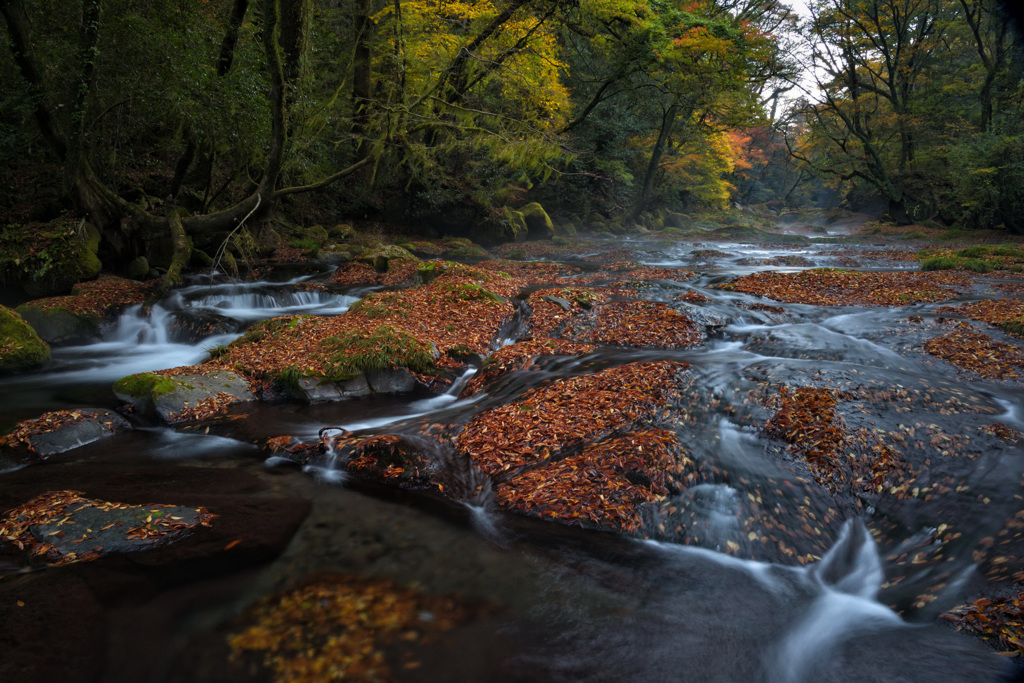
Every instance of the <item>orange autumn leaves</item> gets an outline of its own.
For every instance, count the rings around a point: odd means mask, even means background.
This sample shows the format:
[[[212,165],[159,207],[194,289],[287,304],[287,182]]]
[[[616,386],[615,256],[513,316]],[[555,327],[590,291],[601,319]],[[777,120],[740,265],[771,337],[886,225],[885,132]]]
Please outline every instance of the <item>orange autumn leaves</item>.
[[[468,454],[473,465],[498,481],[497,502],[507,509],[573,524],[591,523],[632,532],[643,526],[638,507],[667,494],[670,479],[682,487],[697,481],[697,468],[671,433],[656,426],[663,408],[676,400],[676,375],[685,370],[685,364],[662,362],[630,364],[584,376],[561,380],[534,390],[514,402],[480,413],[455,440],[456,448]]]
[[[419,666],[412,646],[429,643],[456,626],[482,616],[487,609],[453,597],[432,596],[387,580],[333,575],[263,600],[248,611],[243,622],[249,626],[229,637],[229,643],[235,660],[250,654],[256,655],[275,673],[275,680],[296,683],[311,683],[329,680],[385,681],[394,679],[395,667],[411,671]]]
[[[724,289],[758,295],[784,302],[831,306],[848,305],[899,306],[950,299],[966,290],[972,284],[969,277],[947,271],[924,273],[888,273],[819,268],[793,273],[760,272],[738,278],[721,287]]]

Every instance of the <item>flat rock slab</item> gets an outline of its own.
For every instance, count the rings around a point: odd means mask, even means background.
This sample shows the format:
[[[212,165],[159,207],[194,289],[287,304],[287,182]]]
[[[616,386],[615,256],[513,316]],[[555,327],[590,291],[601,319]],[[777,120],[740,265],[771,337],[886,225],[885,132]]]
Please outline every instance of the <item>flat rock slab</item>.
[[[0,492],[0,515],[54,489],[75,488],[91,501],[123,501],[147,511],[158,508],[166,515],[183,517],[201,507],[216,515],[210,525],[141,546],[124,544],[114,553],[118,540],[105,535],[73,545],[74,536],[66,532],[64,542],[75,548],[103,542],[108,551],[91,561],[80,561],[19,574],[16,568],[28,562],[28,551],[0,538],[0,613],[0,641],[4,644],[0,667],[0,680],[27,683],[154,680],[181,629],[181,609],[197,610],[239,598],[255,575],[250,572],[282,553],[311,508],[307,501],[270,494],[264,482],[245,471],[223,468],[198,468],[139,462],[135,454],[110,450],[84,468],[75,464],[26,468],[6,474]],[[136,510],[103,510],[71,504],[66,512],[76,524],[33,528],[32,535],[84,526],[96,532],[117,519],[124,522],[120,531],[139,521]],[[155,500],[171,506],[139,505]],[[130,662],[140,670],[121,671]]]
[[[89,551],[101,554],[112,552],[130,552],[149,548],[158,543],[170,542],[184,535],[188,530],[200,525],[205,519],[201,508],[190,508],[179,506],[131,506],[124,504],[115,504],[111,507],[98,507],[90,501],[69,506],[63,518],[30,526],[30,533],[40,542],[51,544],[64,558],[73,553],[77,556]]]
[[[114,393],[120,400],[133,405],[139,413],[170,423],[200,418],[206,407],[213,411],[233,402],[256,400],[251,392],[245,379],[231,371],[211,371],[203,374],[162,375],[151,373],[143,373],[123,378],[114,384]]]
[[[130,422],[113,411],[96,409],[84,409],[76,412],[83,416],[80,421],[59,425],[54,430],[29,437],[30,449],[42,457],[63,453],[113,435],[131,430]]]
[[[420,385],[420,381],[408,371],[402,368],[391,370],[368,370],[354,378],[343,382],[322,382],[313,378],[302,378],[298,383],[299,398],[312,402],[341,400],[370,395],[376,393],[403,393],[411,391]]]
[[[131,430],[131,425],[126,419],[112,411],[100,409],[73,409],[48,412],[39,417],[19,423],[11,433],[0,438],[0,445],[6,451],[22,455],[27,451],[31,457],[42,458],[66,452],[113,435]]]

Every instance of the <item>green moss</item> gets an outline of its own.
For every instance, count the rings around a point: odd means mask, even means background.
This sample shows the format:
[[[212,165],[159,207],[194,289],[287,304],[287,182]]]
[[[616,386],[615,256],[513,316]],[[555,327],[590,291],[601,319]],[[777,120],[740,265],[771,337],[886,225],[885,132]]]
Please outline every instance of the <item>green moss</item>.
[[[349,314],[358,315],[368,318],[384,318],[394,314],[404,318],[409,317],[409,312],[412,308],[411,304],[396,293],[380,293],[368,295],[350,307]]]
[[[383,324],[368,335],[355,331],[327,339],[324,347],[327,369],[322,378],[329,382],[349,380],[368,370],[380,370],[406,368],[414,372],[427,373],[434,371],[433,353],[430,345],[401,330]]]
[[[1021,336],[1024,336],[1024,319],[1015,319],[1011,320],[1005,320],[998,323],[998,326],[1010,333]]]
[[[279,338],[282,332],[297,329],[302,320],[311,316],[305,315],[282,317],[263,320],[252,325],[241,337],[234,341],[231,346],[258,342],[269,336],[274,339]]]
[[[151,373],[141,373],[121,378],[114,383],[113,389],[116,394],[129,396],[136,398],[153,401],[160,396],[174,391],[182,385],[172,378]]]
[[[304,396],[300,383],[304,376],[300,369],[294,365],[290,365],[279,371],[274,379],[274,383],[282,389],[293,396],[299,397]]]
[[[17,313],[5,307],[0,306],[0,374],[4,374],[28,369],[41,365],[49,359],[50,353],[49,347]]]
[[[449,298],[458,301],[487,301],[495,303],[500,303],[502,299],[486,289],[478,285],[470,283],[460,283],[458,284],[442,285],[441,290],[447,293]]]
[[[921,262],[920,270],[925,271],[954,270],[968,270],[973,272],[984,273],[990,272],[994,269],[993,265],[986,261],[975,258],[965,258],[957,256],[934,256]]]

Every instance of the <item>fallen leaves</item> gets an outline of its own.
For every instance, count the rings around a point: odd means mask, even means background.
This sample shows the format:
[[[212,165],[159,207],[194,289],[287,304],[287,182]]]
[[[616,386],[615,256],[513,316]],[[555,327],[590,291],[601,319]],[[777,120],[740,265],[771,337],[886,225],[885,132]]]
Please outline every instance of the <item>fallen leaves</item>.
[[[646,301],[609,302],[592,308],[590,313],[574,318],[562,332],[563,336],[578,342],[640,348],[687,348],[699,345],[705,340],[701,328],[687,316],[663,303]]]
[[[945,306],[938,309],[938,314],[963,316],[975,320],[979,320],[1001,328],[1005,331],[1014,335],[1024,337],[1024,300],[1002,299],[988,299],[972,303],[955,306]]]
[[[453,597],[432,596],[387,580],[339,576],[319,580],[262,601],[249,610],[241,621],[251,624],[228,639],[235,659],[249,653],[262,654],[262,663],[273,671],[274,681],[281,683],[315,683],[328,680],[386,681],[393,679],[396,664],[408,669],[417,667],[410,645],[427,644],[456,626],[479,617],[486,612],[484,608]]]
[[[489,475],[494,476],[545,460],[570,448],[593,442],[617,430],[624,431],[653,419],[659,409],[671,400],[677,373],[687,368],[685,364],[661,361],[649,363],[636,363],[591,374],[557,381],[529,392],[517,401],[485,411],[476,416],[456,439],[456,446],[469,454],[474,465]]]
[[[965,291],[972,281],[968,277],[946,271],[927,273],[895,273],[867,272],[825,268],[817,268],[796,273],[761,272],[741,277],[721,286],[722,289],[753,294],[784,302],[831,306],[845,305],[902,306],[916,303],[933,302],[951,298]]]
[[[62,427],[79,423],[93,417],[76,410],[59,410],[46,413],[37,418],[19,423],[13,431],[6,435],[0,437],[0,446],[11,447],[26,447],[31,453],[35,451],[31,438],[38,435],[55,431]]]
[[[131,305],[144,303],[151,294],[156,281],[151,281],[145,283],[113,276],[105,276],[96,280],[83,282],[77,284],[70,295],[52,297],[30,301],[25,305],[45,311],[63,309],[75,314],[102,318],[111,313]]]
[[[699,478],[697,465],[687,456],[673,434],[661,429],[647,429],[604,440],[588,446],[580,453],[549,464],[528,470],[499,485],[496,492],[496,502],[506,509],[577,525],[589,523],[627,532],[636,532],[644,525],[639,508],[640,504],[657,502],[669,493],[670,477],[685,485],[696,484]]]
[[[1013,379],[1017,380],[1024,379],[1024,350],[1012,345],[992,340],[989,336],[975,332],[968,325],[962,325],[953,331],[925,343],[924,348],[929,354],[943,359],[963,369],[973,372],[986,379],[1000,380]]]
[[[215,516],[202,507],[189,512],[189,520],[177,513],[183,510],[180,506],[159,504],[133,505],[86,498],[80,491],[62,490],[44,493],[16,508],[7,511],[0,520],[0,540],[28,553],[32,558],[43,557],[52,566],[97,559],[104,553],[104,546],[90,544],[90,550],[83,552],[68,549],[66,545],[43,539],[75,537],[69,544],[97,541],[106,532],[113,530],[119,540],[156,542],[170,539],[199,526],[210,526]],[[90,509],[110,513],[109,518],[116,520],[98,529],[76,527],[76,518]]]

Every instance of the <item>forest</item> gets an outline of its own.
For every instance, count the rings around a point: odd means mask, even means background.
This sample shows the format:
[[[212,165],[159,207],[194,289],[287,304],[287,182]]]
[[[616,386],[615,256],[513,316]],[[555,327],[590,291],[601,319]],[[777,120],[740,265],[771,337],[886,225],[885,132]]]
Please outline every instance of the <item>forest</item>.
[[[269,252],[280,239],[274,220],[302,227],[361,219],[403,226],[420,234],[465,236],[487,245],[522,239],[528,232],[521,208],[539,203],[561,231],[686,228],[691,217],[742,205],[777,213],[805,207],[862,209],[901,224],[932,223],[959,228],[1024,231],[1024,66],[1021,39],[997,0],[821,0],[800,14],[778,0],[419,2],[276,0],[137,3],[95,0],[80,3],[4,0],[0,114],[0,208],[5,226],[4,279],[29,280],[61,260],[59,247],[35,261],[18,248],[19,234],[53,235],[61,242],[99,238],[99,260],[119,272],[140,255],[174,282],[195,248],[211,259],[227,238],[233,255]]]

